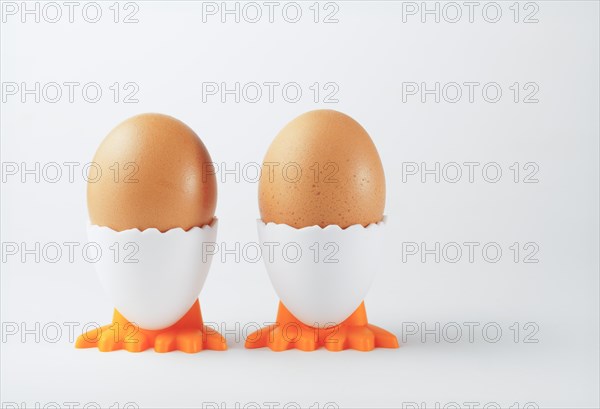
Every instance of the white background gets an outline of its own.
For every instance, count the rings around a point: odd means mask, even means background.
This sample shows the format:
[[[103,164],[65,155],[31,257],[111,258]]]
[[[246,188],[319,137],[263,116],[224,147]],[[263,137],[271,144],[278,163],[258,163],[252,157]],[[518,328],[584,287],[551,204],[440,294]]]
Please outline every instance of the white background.
[[[270,24],[266,14],[255,24],[203,14],[201,2],[138,2],[137,24],[114,23],[110,3],[102,3],[103,18],[94,25],[83,20],[80,5],[71,24],[64,6],[62,20],[53,24],[3,13],[1,69],[2,83],[97,82],[103,89],[103,98],[95,104],[84,101],[79,90],[71,104],[66,95],[57,103],[3,94],[1,121],[1,158],[3,163],[88,163],[102,138],[121,120],[141,112],[164,112],[183,120],[200,135],[216,163],[259,163],[278,130],[298,114],[321,106],[351,114],[369,131],[381,155],[387,179],[389,228],[386,267],[378,276],[366,301],[370,321],[397,334],[401,349],[358,352],[244,350],[240,337],[230,333],[228,352],[154,354],[152,350],[138,354],[74,349],[64,322],[108,324],[113,310],[97,279],[93,266],[78,255],[72,264],[65,255],[57,264],[5,255],[1,276],[3,339],[1,346],[1,401],[44,405],[50,402],[96,402],[103,406],[133,402],[142,407],[197,407],[212,401],[226,406],[294,402],[304,406],[334,402],[341,407],[397,407],[412,401],[427,406],[494,402],[504,407],[534,402],[540,407],[599,407],[599,306],[598,301],[599,7],[597,2],[536,1],[538,23],[514,23],[511,2],[501,2],[502,16],[497,24],[484,21],[481,2],[470,24],[465,5],[461,21],[453,23],[404,14],[401,2],[338,2],[337,23],[314,23],[310,3],[302,3],[303,17],[295,24],[284,21],[279,5]],[[3,172],[1,226],[3,243],[85,242],[86,209],[84,181],[79,170],[71,184],[63,166],[63,178],[55,183]],[[232,332],[248,323],[274,321],[278,302],[262,264],[229,260],[216,258],[200,298],[205,321],[222,323]],[[231,246],[256,241],[257,184],[229,176],[219,182],[219,239]],[[304,97],[292,104],[276,93],[274,102],[221,101],[217,95],[202,99],[202,82],[253,82],[300,83]],[[415,175],[402,182],[402,163],[468,162],[497,162],[504,172],[499,183],[486,183],[479,167],[472,184],[465,173],[458,183],[422,181]],[[465,253],[458,263],[402,256],[402,242],[449,242],[498,242],[504,253],[496,264],[484,260],[479,249],[472,264]],[[402,82],[499,83],[504,94],[497,104],[484,101],[479,87],[471,104],[466,95],[457,103],[402,96]],[[429,329],[455,322],[464,329],[460,342],[406,334],[407,323],[424,323]],[[6,323],[23,323],[30,329],[56,322],[64,330],[58,342],[6,334]],[[138,83],[137,103],[114,103],[110,84]],[[512,83],[536,82],[538,103],[513,102]],[[337,103],[314,102],[310,84],[338,83]],[[538,164],[537,183],[513,182],[513,162]],[[537,263],[513,262],[513,242],[538,244]],[[504,330],[498,343],[486,342],[480,329],[487,323],[496,323]],[[525,323],[534,323],[536,343],[523,343]],[[464,322],[480,324],[471,343]],[[509,327],[517,322],[521,329],[518,343]],[[532,11],[520,4],[520,19]]]

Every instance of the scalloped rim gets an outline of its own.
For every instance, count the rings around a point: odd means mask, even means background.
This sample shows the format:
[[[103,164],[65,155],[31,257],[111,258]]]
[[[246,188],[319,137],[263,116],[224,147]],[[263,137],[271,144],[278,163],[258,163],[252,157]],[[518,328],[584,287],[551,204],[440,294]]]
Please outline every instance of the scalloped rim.
[[[218,223],[218,218],[214,217],[211,223],[203,226],[195,226],[189,229],[190,230],[185,230],[181,227],[176,227],[166,231],[162,232],[154,227],[141,230],[137,228],[133,228],[120,231],[117,231],[107,226],[101,226],[92,224],[88,222],[88,228],[96,228],[102,230],[107,230],[115,234],[139,233],[142,234],[156,234],[156,233],[165,235],[170,234],[174,234],[178,232],[187,233],[194,232],[200,230],[208,230],[215,229]]]
[[[329,225],[324,227],[320,227],[319,225],[306,226],[301,228],[296,228],[292,226],[288,225],[284,223],[278,223],[272,222],[264,223],[261,219],[257,219],[257,223],[262,223],[263,226],[268,227],[277,227],[289,229],[297,231],[318,230],[323,231],[334,230],[338,231],[359,230],[363,230],[372,229],[385,226],[387,222],[387,217],[388,216],[384,215],[382,220],[378,222],[370,224],[365,227],[360,224],[356,224],[343,228],[337,225]]]

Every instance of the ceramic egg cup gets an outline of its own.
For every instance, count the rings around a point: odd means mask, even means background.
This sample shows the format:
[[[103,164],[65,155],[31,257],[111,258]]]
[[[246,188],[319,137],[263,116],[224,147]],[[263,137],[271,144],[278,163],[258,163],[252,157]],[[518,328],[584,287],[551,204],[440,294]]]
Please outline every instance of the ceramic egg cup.
[[[311,226],[298,229],[285,224],[265,223],[258,219],[258,232],[267,271],[280,301],[276,324],[261,329],[249,335],[246,341],[246,348],[268,347],[276,352],[294,348],[306,351],[315,350],[322,346],[333,351],[348,349],[368,351],[376,347],[395,348],[399,346],[396,337],[391,333],[368,323],[363,301],[377,272],[383,250],[383,232],[386,222],[385,216],[382,221],[364,227],[358,223],[343,229],[335,224],[324,227]],[[290,246],[297,247],[292,258],[275,249],[281,249]]]
[[[112,323],[81,335],[76,342],[76,348],[97,347],[101,352],[123,349],[136,353],[153,347],[158,353],[176,350],[192,353],[205,349],[218,350],[227,350],[225,338],[212,329],[204,326],[198,299],[210,267],[212,255],[204,251],[203,243],[215,243],[218,223],[216,217],[211,224],[186,230],[177,228],[162,232],[154,228],[144,230],[132,229],[117,232],[109,228],[92,225],[88,227],[89,241],[99,245],[103,253],[95,267],[103,287],[112,300],[115,307]],[[127,257],[115,260],[109,249],[116,245],[120,249],[129,249]]]

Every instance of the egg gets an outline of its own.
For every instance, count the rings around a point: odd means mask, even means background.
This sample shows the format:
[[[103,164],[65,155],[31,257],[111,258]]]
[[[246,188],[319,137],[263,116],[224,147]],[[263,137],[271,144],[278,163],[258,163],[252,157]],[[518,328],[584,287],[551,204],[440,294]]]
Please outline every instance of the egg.
[[[382,221],[385,204],[385,178],[382,164],[376,148],[368,133],[360,124],[349,116],[334,110],[315,110],[303,114],[292,120],[278,134],[270,146],[263,161],[261,177],[259,183],[259,207],[262,221],[288,225],[297,228],[317,225],[321,227],[337,225],[343,228],[357,224],[365,226]]]
[[[141,230],[155,228],[162,232],[178,227],[188,230],[195,226],[203,226],[211,223],[215,213],[217,197],[216,179],[211,158],[205,146],[193,130],[182,122],[170,116],[150,113],[135,116],[122,122],[109,133],[98,148],[89,171],[87,198],[90,222],[95,225],[108,227],[117,231],[135,228]]]

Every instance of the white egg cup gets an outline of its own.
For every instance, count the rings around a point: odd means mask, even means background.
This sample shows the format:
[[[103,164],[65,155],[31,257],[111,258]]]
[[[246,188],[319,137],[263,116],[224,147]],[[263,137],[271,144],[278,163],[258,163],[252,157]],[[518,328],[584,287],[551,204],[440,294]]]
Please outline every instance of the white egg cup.
[[[385,216],[381,222],[369,224],[366,228],[359,224],[350,226],[344,229],[336,225],[329,225],[324,228],[313,226],[298,229],[285,224],[265,223],[261,220],[257,221],[259,238],[267,271],[273,286],[281,301],[290,312],[305,325],[316,328],[326,328],[340,324],[345,320],[360,306],[368,292],[379,267],[383,254],[384,234],[386,222]]]
[[[95,266],[100,280],[105,291],[111,298],[115,308],[129,321],[146,330],[160,330],[171,326],[183,317],[196,301],[202,289],[211,265],[212,254],[205,252],[204,243],[215,243],[218,223],[216,217],[211,224],[200,227],[194,227],[187,231],[177,227],[162,233],[154,227],[145,230],[131,229],[118,232],[107,227],[88,225],[88,240],[101,248],[102,254]]]

